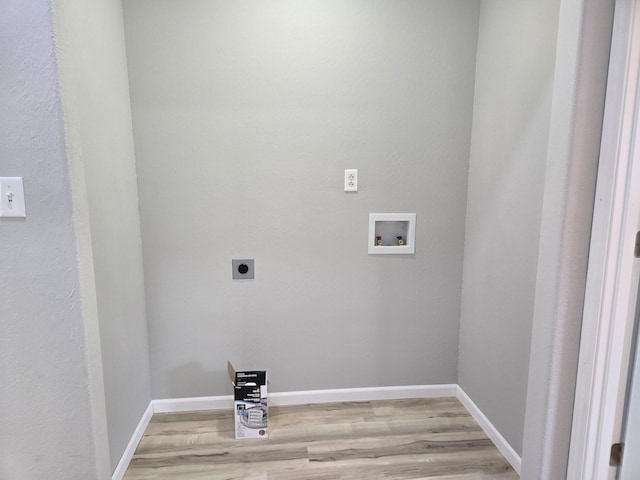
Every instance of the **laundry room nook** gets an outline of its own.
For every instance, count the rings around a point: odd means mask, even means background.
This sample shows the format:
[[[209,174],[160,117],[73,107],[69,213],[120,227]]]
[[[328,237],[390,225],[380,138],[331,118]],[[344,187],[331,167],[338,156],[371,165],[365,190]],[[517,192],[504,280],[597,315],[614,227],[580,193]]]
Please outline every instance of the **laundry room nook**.
[[[546,464],[556,468],[568,455],[582,308],[613,14],[613,2],[551,0],[99,0],[92,2],[6,0],[0,9],[3,37],[0,122],[6,127],[0,147],[0,263],[6,266],[0,317],[10,319],[0,344],[0,358],[7,367],[2,377],[0,475],[3,479],[70,478],[129,480],[149,478],[356,479],[469,478],[534,480]],[[575,136],[584,137],[581,168],[575,167]],[[580,107],[588,108],[594,121],[580,124]],[[586,74],[583,41],[592,42]],[[551,459],[547,441],[560,446]],[[577,102],[588,86],[589,101]]]

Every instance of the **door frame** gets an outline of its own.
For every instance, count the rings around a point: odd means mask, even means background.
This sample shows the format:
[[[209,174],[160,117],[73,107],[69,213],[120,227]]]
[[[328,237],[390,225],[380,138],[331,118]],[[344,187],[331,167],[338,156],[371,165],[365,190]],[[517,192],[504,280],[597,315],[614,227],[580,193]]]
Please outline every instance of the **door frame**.
[[[567,477],[569,479],[614,479],[617,470],[609,466],[611,444],[620,442],[631,351],[638,278],[634,271],[633,253],[640,212],[640,140],[635,137],[640,128],[638,113],[640,103],[640,0],[616,0],[603,128],[588,268]]]

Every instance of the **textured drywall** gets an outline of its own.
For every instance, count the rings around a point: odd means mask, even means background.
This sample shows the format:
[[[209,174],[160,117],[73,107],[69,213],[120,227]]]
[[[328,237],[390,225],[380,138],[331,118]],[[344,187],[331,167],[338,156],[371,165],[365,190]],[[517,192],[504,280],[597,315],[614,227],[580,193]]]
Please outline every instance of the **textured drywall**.
[[[523,443],[524,449],[521,479],[528,480],[566,478],[577,369],[591,225],[601,132],[614,6],[614,0],[564,0],[561,5],[558,40],[558,49],[552,105],[552,112],[542,219],[527,398],[527,408]]]
[[[111,464],[114,469],[151,398],[142,259],[136,177],[121,0],[104,0],[89,2],[78,2],[74,0],[57,0],[55,9],[60,78],[67,133],[77,147],[70,152],[75,164],[84,167],[87,190],[102,352]]]
[[[0,358],[0,477],[4,480],[80,479],[107,479],[110,475],[96,302],[82,177],[70,171],[67,158],[54,50],[53,22],[50,1],[5,0],[0,5],[0,149],[0,176],[23,176],[28,218],[24,219],[0,219]]]
[[[484,0],[481,5],[468,194],[460,336],[459,384],[518,453],[522,453],[523,434],[540,226],[557,32],[559,0],[507,2]]]
[[[231,392],[224,368],[228,358],[240,368],[267,368],[273,391],[390,385],[451,383],[456,381],[464,222],[479,3],[441,0],[276,0],[271,2],[216,0],[137,0],[124,2],[125,22],[139,186],[152,378],[153,398],[223,394]],[[416,255],[372,256],[367,254],[369,212],[417,212]],[[231,280],[231,258],[255,258],[256,280]],[[343,169],[359,168],[359,193],[343,192]]]

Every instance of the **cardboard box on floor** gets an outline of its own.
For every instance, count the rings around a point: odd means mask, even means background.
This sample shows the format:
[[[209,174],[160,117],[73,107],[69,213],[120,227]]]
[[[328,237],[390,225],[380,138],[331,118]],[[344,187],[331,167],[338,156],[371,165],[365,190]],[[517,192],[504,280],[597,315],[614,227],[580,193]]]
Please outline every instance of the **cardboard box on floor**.
[[[234,411],[235,439],[260,438],[268,438],[268,433],[267,379],[265,370],[251,371],[236,371],[230,362],[228,362],[228,373],[234,388]]]

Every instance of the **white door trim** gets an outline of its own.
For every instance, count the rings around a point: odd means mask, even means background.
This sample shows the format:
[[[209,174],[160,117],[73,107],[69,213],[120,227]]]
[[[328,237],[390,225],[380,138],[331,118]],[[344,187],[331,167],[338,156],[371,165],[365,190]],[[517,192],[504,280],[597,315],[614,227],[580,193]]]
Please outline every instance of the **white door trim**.
[[[638,125],[640,54],[640,0],[617,0],[616,4],[604,120],[587,280],[567,479],[597,480],[615,477],[615,469],[609,467],[610,445],[619,441],[621,429],[633,326],[633,310],[635,306],[637,290],[633,288],[633,246],[640,213],[640,152],[636,140]]]

